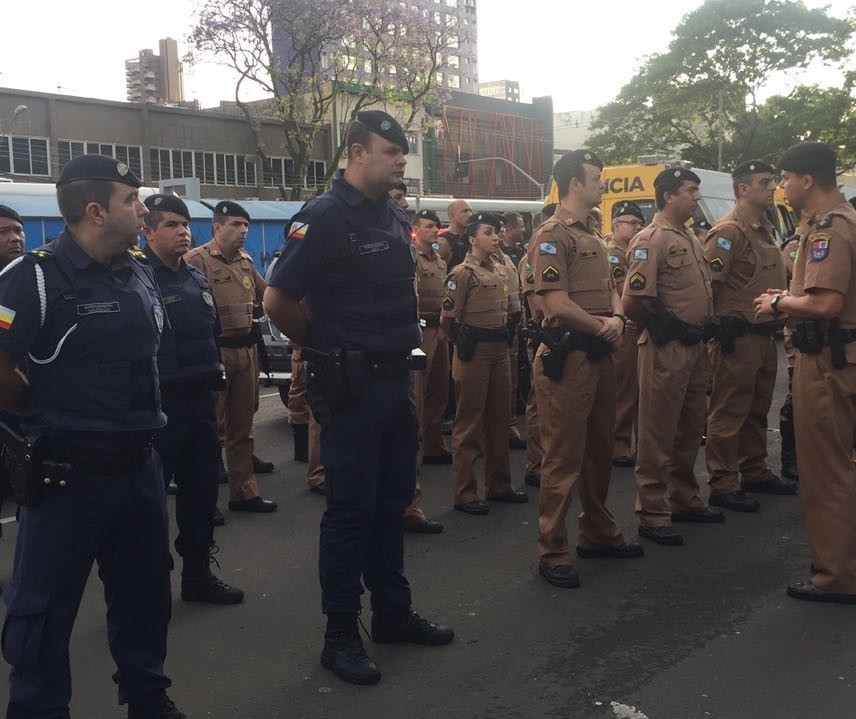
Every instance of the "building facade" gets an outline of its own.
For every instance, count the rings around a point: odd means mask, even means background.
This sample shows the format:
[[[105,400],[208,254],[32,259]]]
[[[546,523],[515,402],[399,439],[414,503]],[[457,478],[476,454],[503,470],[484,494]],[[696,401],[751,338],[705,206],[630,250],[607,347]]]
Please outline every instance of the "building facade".
[[[298,185],[309,196],[320,185],[330,161],[329,131],[321,131],[315,144],[306,177],[296,178],[293,163],[283,148],[280,126],[275,122],[261,121],[260,134],[269,160],[264,164],[258,156],[252,135],[243,117],[225,112],[195,110],[147,104],[125,103],[0,88],[0,177],[29,182],[55,182],[62,168],[70,159],[86,154],[104,154],[126,163],[149,186],[157,186],[160,181],[193,178],[199,179],[202,197],[245,199],[282,199],[281,186],[287,189]]]
[[[127,98],[130,103],[177,104],[184,102],[183,69],[178,53],[178,44],[172,37],[159,40],[159,54],[155,55],[151,49],[140,50],[137,58],[130,59],[125,62]]]
[[[519,82],[508,80],[499,80],[483,83],[479,83],[479,94],[486,97],[490,97],[505,100],[509,102],[520,102],[520,91]]]

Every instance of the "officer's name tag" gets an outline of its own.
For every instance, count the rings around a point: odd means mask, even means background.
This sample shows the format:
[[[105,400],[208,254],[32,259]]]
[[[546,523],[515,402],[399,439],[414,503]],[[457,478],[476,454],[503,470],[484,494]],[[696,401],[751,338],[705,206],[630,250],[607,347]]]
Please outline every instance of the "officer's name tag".
[[[163,303],[166,305],[172,304],[178,302],[182,299],[180,295],[173,295],[171,296],[165,296],[163,299]]]
[[[389,243],[386,241],[372,243],[358,246],[358,248],[360,255],[365,255],[385,251],[389,249]]]
[[[121,311],[119,302],[106,302],[102,303],[77,304],[76,308],[78,316],[85,316],[99,314],[119,313]]]

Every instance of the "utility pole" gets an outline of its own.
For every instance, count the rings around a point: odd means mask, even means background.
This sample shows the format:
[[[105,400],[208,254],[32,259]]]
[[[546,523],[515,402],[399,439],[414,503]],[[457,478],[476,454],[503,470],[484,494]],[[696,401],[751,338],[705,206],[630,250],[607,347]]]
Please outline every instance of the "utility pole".
[[[718,127],[719,131],[718,150],[717,170],[722,172],[723,144],[724,140],[723,115],[723,91],[721,88],[719,92],[718,113]]]

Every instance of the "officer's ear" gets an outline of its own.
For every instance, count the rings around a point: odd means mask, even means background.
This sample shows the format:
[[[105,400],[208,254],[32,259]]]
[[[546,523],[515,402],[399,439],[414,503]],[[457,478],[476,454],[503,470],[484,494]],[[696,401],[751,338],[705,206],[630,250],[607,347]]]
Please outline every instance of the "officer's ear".
[[[94,201],[92,201],[87,203],[84,209],[83,215],[86,220],[92,224],[98,226],[103,226],[106,220],[106,216],[109,212],[109,208],[105,207],[99,203]]]

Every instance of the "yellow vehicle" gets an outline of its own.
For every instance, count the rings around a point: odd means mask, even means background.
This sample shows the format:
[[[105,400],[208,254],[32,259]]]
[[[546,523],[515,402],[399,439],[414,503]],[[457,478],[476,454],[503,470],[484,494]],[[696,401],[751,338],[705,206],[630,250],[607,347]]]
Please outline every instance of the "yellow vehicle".
[[[606,189],[601,205],[603,220],[603,234],[611,233],[612,208],[615,204],[624,201],[632,201],[639,205],[648,223],[656,211],[655,203],[654,180],[658,174],[670,166],[661,162],[641,162],[637,164],[604,167],[602,177]],[[700,187],[702,194],[699,211],[701,216],[713,223],[729,211],[734,203],[731,176],[727,173],[691,168],[701,179]],[[558,193],[555,183],[551,179],[550,191],[544,205],[558,203]]]

